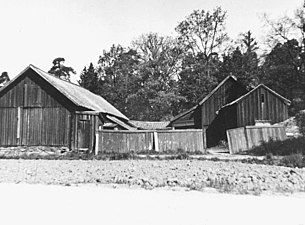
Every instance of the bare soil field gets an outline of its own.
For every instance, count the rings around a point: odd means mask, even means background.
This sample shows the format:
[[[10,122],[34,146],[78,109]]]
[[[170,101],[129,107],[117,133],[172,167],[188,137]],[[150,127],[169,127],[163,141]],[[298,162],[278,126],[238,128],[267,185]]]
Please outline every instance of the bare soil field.
[[[278,193],[305,192],[305,169],[291,168],[276,166],[249,164],[231,161],[225,162],[218,161],[198,160],[124,160],[110,161],[88,160],[0,160],[0,183],[53,184],[66,186],[84,184],[110,184],[114,186],[122,184],[129,187],[138,187],[148,189],[153,189],[162,187],[181,188],[188,190],[195,190],[204,191],[212,188],[222,192],[226,192],[244,194],[260,194],[265,192]]]

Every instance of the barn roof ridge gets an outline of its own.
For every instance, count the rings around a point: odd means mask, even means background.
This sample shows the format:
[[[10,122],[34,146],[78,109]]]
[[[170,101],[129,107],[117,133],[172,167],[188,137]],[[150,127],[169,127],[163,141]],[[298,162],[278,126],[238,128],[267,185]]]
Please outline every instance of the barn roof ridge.
[[[285,103],[285,104],[290,105],[291,101],[282,96],[262,83],[258,85],[250,91],[243,95],[231,102],[227,104],[222,107],[221,108],[219,111],[223,108],[224,108],[228,106],[232,105],[240,101],[244,98],[249,95],[253,92],[260,87],[262,87],[266,88],[266,89],[282,99]]]
[[[22,75],[28,70],[31,69],[38,75],[51,85],[72,102],[76,105],[82,107],[87,108],[94,111],[111,115],[128,121],[129,119],[101,96],[97,95],[82,87],[76,84],[63,80],[52,75],[46,72],[31,64],[9,82],[5,86],[0,89],[0,92],[7,88],[12,83]]]
[[[231,78],[236,81],[237,81],[237,78],[235,76],[231,75],[228,76],[217,85],[213,90],[198,103],[198,105],[201,105],[211,97],[225,82]]]

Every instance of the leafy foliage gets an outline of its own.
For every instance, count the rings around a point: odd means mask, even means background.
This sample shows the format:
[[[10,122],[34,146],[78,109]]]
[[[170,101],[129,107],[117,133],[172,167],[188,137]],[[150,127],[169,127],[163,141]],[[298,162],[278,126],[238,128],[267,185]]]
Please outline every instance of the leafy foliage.
[[[301,137],[297,138],[287,139],[283,141],[270,141],[266,143],[265,142],[249,151],[250,154],[257,155],[265,155],[269,154],[276,155],[285,156],[293,154],[300,154],[298,153],[305,155],[305,137]]]
[[[86,66],[81,73],[80,78],[79,82],[78,80],[79,85],[83,87],[96,94],[99,94],[100,89],[99,91],[100,86],[99,83],[100,83],[98,75],[98,73],[94,67],[92,63],[91,62],[87,70]]]
[[[286,96],[292,100],[292,105],[290,110],[291,114],[294,114],[305,106],[305,81],[304,72],[300,70],[301,66],[300,54],[302,53],[297,40],[293,39],[289,40],[283,44],[278,43],[265,58],[265,61],[261,67],[260,80],[265,84],[280,94]]]
[[[181,71],[179,74],[179,78],[178,83],[179,93],[187,99],[181,103],[182,110],[186,110],[197,104],[202,98],[209,94],[209,93],[217,84],[217,80],[215,76],[208,74],[204,72],[205,68],[204,62],[202,64],[203,59],[190,53],[190,54],[186,55],[182,62],[182,66]]]
[[[104,51],[99,58],[97,69],[91,65],[82,71],[80,85],[102,96],[131,119],[144,120],[167,120],[197,104],[203,98],[220,82],[229,75],[234,75],[249,90],[260,83],[265,84],[280,94],[292,101],[289,113],[293,115],[300,110],[305,108],[305,61],[304,24],[305,18],[304,8],[298,9],[293,17],[286,16],[277,20],[271,20],[265,16],[266,22],[270,28],[267,39],[270,49],[262,55],[258,55],[262,49],[250,31],[241,34],[238,40],[233,44],[228,44],[229,38],[224,28],[228,13],[219,6],[212,11],[196,10],[179,23],[175,30],[177,34],[177,38],[162,35],[155,33],[144,34],[136,38],[129,47],[124,48],[120,45],[113,45],[109,51]],[[60,77],[69,77],[70,72],[65,73],[63,67],[64,58],[58,58],[53,61],[52,72]]]
[[[305,111],[301,111],[297,113],[295,117],[296,123],[299,129],[299,131],[304,137],[305,135]]]
[[[99,63],[98,68],[100,83],[99,94],[111,103],[117,108],[129,117],[132,118],[132,114],[133,106],[130,104],[129,97],[131,95],[140,88],[139,84],[137,81],[139,75],[137,69],[139,61],[139,55],[135,50],[131,49],[126,49],[119,45],[115,46],[113,45],[110,49],[110,51],[104,51],[102,56],[100,56],[98,63]]]

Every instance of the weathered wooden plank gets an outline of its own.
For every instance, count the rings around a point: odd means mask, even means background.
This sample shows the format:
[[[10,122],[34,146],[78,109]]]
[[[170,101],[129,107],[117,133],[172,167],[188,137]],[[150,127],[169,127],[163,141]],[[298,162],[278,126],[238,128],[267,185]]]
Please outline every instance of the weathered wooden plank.
[[[159,151],[161,152],[170,151],[168,150],[176,151],[179,149],[183,149],[189,152],[199,151],[204,152],[204,147],[202,135],[202,130],[184,130],[175,131],[177,130],[169,131],[127,131],[108,131],[104,130],[99,132],[99,141],[98,145],[100,149],[97,151],[102,152],[135,152],[148,151],[153,149],[153,147],[159,146]],[[153,144],[155,139],[156,143]]]

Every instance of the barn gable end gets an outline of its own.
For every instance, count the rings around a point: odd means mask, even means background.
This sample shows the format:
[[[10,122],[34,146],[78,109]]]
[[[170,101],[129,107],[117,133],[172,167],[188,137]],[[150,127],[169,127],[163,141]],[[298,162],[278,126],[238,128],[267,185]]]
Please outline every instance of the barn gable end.
[[[0,146],[15,146],[19,145],[28,146],[38,145],[51,146],[62,146],[69,147],[69,143],[71,128],[71,112],[73,109],[73,104],[61,95],[57,90],[42,79],[37,76],[33,70],[29,69],[12,82],[0,92],[0,118],[1,122],[0,129]]]

